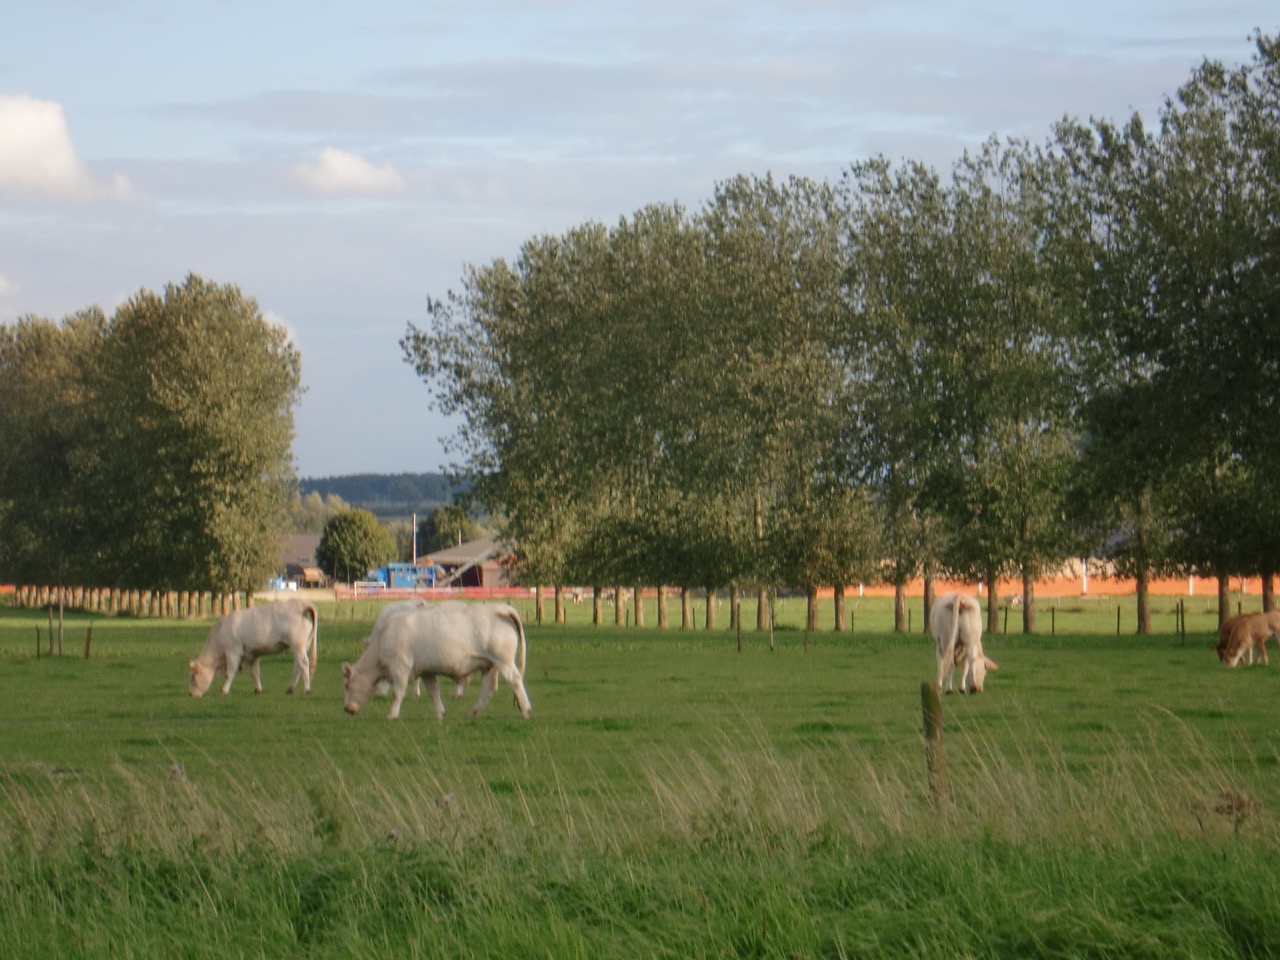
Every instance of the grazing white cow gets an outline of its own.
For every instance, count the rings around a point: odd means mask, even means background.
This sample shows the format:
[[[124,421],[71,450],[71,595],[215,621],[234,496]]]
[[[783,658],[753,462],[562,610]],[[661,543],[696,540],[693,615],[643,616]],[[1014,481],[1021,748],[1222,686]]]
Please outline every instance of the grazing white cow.
[[[480,694],[470,713],[473,718],[482,711],[497,688],[499,675],[513,688],[522,717],[529,718],[531,707],[522,681],[526,658],[526,640],[518,610],[506,604],[474,604],[457,601],[447,601],[418,608],[393,611],[371,637],[368,646],[355,664],[343,663],[346,712],[357,714],[381,680],[391,681],[392,701],[388,719],[396,719],[410,681],[425,676],[438,719],[445,713],[436,678],[447,675],[458,681],[477,670],[484,672]]]
[[[362,643],[367,648],[373,635],[378,632],[379,628],[393,615],[404,610],[426,608],[429,604],[428,600],[414,598],[407,600],[395,601],[385,604],[379,612],[374,624],[371,634],[363,639]],[[467,677],[455,682],[454,699],[460,698],[465,694],[467,686]],[[373,693],[378,696],[386,695],[390,689],[390,680],[382,680],[377,683]],[[415,698],[420,698],[422,691],[422,681],[419,677],[415,684]]]
[[[257,694],[262,692],[259,665],[259,657],[287,650],[293,654],[294,672],[287,692],[292,693],[301,677],[305,693],[310,693],[312,676],[317,660],[318,618],[315,605],[302,600],[290,599],[232,612],[214,625],[196,659],[189,662],[191,674],[189,695],[202,697],[220,671],[227,675],[221,691],[229,694],[235,675],[243,665],[250,670]]]
[[[998,669],[997,665],[985,656],[981,643],[982,625],[981,605],[975,597],[950,592],[935,599],[930,616],[930,631],[935,641],[939,690],[946,693],[952,692],[954,668],[958,667],[962,670],[961,692],[983,692],[987,670]]]

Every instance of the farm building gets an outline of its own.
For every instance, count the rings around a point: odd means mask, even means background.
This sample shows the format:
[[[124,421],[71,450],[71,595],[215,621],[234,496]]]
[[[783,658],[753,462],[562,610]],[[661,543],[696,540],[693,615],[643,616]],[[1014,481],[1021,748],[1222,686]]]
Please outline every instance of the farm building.
[[[467,542],[454,547],[434,552],[430,556],[430,561],[440,567],[445,572],[440,584],[450,586],[496,588],[512,586],[506,567],[512,556],[510,549],[491,536]]]
[[[328,579],[318,566],[315,557],[320,539],[319,534],[295,534],[287,538],[281,549],[281,560],[284,571],[284,580],[295,583],[301,588],[322,588],[328,586]]]

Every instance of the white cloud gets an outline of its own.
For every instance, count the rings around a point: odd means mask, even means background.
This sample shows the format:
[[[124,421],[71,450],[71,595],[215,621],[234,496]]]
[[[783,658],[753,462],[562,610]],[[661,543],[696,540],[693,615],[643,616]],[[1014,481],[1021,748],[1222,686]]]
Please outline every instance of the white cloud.
[[[344,195],[358,195],[369,196],[393,194],[402,191],[404,184],[401,175],[390,165],[376,166],[361,157],[333,147],[325,147],[315,162],[299,165],[293,168],[292,175],[295,180],[314,192],[329,196]]]
[[[22,195],[39,195],[82,200],[129,196],[132,191],[127,181],[118,175],[102,181],[94,176],[76,152],[61,104],[40,100],[25,94],[0,94],[0,192]]]
[[[2,299],[16,295],[19,291],[18,285],[0,273],[0,299]]]

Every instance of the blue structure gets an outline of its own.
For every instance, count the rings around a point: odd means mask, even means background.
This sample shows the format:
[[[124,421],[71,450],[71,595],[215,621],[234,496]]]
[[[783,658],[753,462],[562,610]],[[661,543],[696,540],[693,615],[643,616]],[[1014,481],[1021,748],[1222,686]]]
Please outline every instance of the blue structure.
[[[380,582],[386,589],[411,589],[415,587],[434,587],[443,574],[443,570],[433,563],[419,563],[397,562],[369,571],[368,580]]]

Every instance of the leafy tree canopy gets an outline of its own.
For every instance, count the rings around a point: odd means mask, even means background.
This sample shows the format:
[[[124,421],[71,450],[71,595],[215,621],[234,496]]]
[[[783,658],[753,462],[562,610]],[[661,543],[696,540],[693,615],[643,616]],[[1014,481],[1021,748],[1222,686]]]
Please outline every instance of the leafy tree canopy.
[[[396,545],[391,535],[372,513],[363,509],[355,509],[333,516],[326,523],[316,553],[317,563],[327,576],[346,583],[362,579],[367,572],[391,561],[396,557]]]

